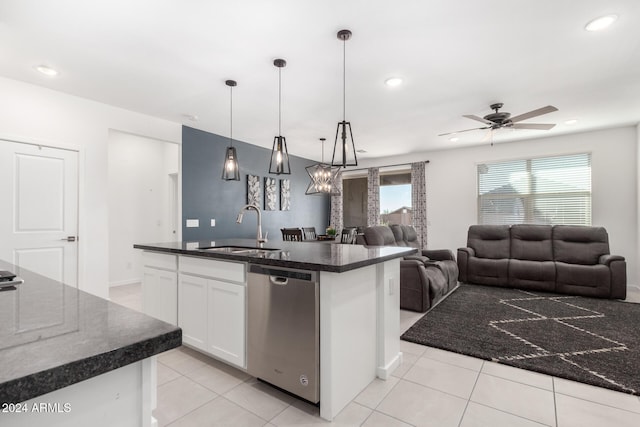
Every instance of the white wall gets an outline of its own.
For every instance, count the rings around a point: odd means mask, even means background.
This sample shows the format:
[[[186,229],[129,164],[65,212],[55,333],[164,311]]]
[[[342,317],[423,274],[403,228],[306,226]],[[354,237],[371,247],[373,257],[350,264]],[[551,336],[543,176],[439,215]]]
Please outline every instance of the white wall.
[[[476,164],[498,160],[586,152],[592,152],[592,224],[606,227],[609,234],[611,253],[627,257],[628,284],[638,284],[638,232],[639,213],[638,200],[638,146],[640,146],[639,131],[636,126],[625,127],[515,142],[456,149],[429,152],[361,162],[363,167],[415,162],[421,160],[431,160],[427,167],[427,179],[428,244],[429,248],[448,248],[455,252],[457,248],[465,246],[468,227],[477,222]]]
[[[159,119],[36,86],[0,77],[0,136],[7,139],[41,143],[45,145],[79,149],[81,166],[80,177],[79,272],[79,288],[103,297],[108,297],[109,254],[108,249],[108,208],[107,167],[109,128],[177,143],[181,143],[181,124]]]
[[[110,131],[108,153],[109,223],[109,282],[111,286],[140,282],[142,278],[142,251],[133,248],[133,243],[150,243],[177,240],[172,234],[170,212],[172,208],[170,198],[170,174],[179,172],[179,145],[116,131]]]

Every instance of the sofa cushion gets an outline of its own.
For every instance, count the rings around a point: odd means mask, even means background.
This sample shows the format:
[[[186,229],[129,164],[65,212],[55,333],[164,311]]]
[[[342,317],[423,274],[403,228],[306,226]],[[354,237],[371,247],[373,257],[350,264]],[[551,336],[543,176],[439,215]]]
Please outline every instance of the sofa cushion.
[[[473,248],[475,252],[475,256],[479,258],[490,259],[508,259],[510,256],[510,234],[508,225],[474,225],[469,228],[467,246]]]
[[[508,286],[508,269],[509,259],[488,259],[473,257],[468,259],[467,270],[467,282],[485,285],[489,285]]]
[[[519,260],[540,261],[553,261],[552,227],[545,225],[513,225],[510,230],[511,236],[511,258]]]
[[[602,265],[587,265],[569,264],[561,262],[556,262],[556,269],[557,273],[556,280],[556,291],[561,293],[572,294],[596,297],[610,297],[611,289],[611,273],[609,267]]]
[[[405,245],[411,247],[420,248],[420,244],[419,244],[416,230],[412,226],[402,225],[400,226],[403,231],[403,238]]]
[[[594,265],[599,263],[600,256],[609,254],[608,234],[603,227],[573,226],[564,226],[558,225],[553,228],[553,253],[555,261],[571,264]]]
[[[555,262],[551,261],[535,261],[512,259],[509,262],[509,285],[520,289],[524,289],[544,291],[554,291],[556,283],[556,269]]]
[[[395,244],[398,246],[407,246],[406,241],[405,243],[404,231],[401,225],[394,224],[389,226],[390,229],[393,234],[395,240]]]
[[[374,246],[397,246],[395,238],[393,233],[389,227],[385,226],[373,226],[371,227],[367,227],[364,231],[364,235],[367,245]]]

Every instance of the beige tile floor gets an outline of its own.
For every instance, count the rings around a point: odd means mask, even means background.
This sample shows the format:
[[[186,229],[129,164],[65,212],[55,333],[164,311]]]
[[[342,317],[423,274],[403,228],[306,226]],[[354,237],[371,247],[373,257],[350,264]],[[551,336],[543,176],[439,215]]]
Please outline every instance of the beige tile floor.
[[[185,347],[163,353],[158,359],[158,406],[154,413],[161,426],[180,427],[223,426],[303,426],[320,425],[381,427],[410,426],[498,427],[543,426],[571,427],[640,426],[640,397],[630,395],[502,365],[415,344],[401,341],[404,361],[388,381],[376,379],[363,391],[329,424],[318,417],[318,408],[276,390],[256,380],[245,373]],[[110,296],[113,301],[137,310],[141,308],[139,284],[111,288]],[[401,330],[405,330],[423,315],[402,310],[401,315]],[[640,302],[640,288],[629,291],[631,301]]]

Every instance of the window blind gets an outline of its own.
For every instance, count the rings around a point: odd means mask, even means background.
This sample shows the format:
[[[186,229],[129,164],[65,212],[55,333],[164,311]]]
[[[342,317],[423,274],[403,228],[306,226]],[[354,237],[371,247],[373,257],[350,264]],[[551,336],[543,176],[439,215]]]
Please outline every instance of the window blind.
[[[478,201],[478,224],[517,224],[521,223],[538,224],[591,225],[591,153],[581,153],[554,157],[533,158],[482,164],[477,165]]]

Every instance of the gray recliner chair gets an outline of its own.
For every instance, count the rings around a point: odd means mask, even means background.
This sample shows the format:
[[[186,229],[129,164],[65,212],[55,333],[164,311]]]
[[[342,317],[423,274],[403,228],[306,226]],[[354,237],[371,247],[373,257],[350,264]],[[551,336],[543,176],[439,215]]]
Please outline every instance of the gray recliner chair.
[[[458,286],[458,267],[452,252],[448,250],[430,250],[420,249],[415,230],[411,226],[397,225],[367,227],[364,231],[363,235],[358,237],[357,243],[369,246],[393,246],[414,247],[419,250],[419,254],[406,256],[400,263],[400,308],[420,312],[425,312]]]

